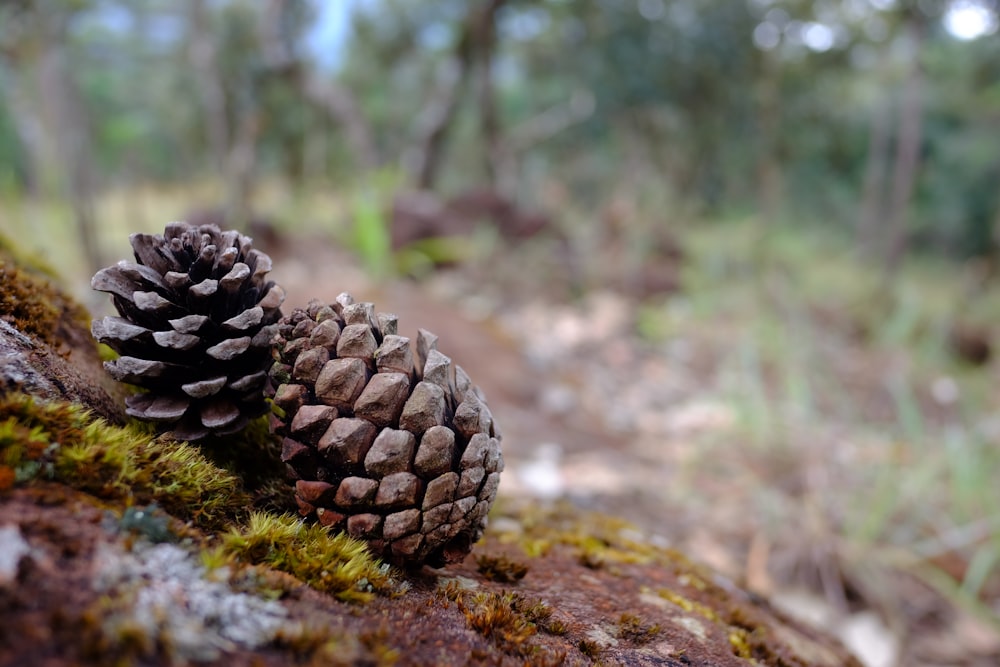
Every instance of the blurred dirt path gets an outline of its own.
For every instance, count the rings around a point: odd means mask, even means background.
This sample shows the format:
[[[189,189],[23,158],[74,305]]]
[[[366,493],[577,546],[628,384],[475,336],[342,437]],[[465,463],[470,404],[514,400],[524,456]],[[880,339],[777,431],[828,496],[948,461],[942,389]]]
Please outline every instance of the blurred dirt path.
[[[358,301],[372,301],[378,311],[397,313],[402,335],[415,336],[419,327],[439,335],[441,351],[465,368],[486,393],[501,430],[507,467],[500,494],[536,503],[565,498],[582,507],[625,518],[640,529],[644,539],[661,540],[762,593],[791,613],[813,619],[824,613],[825,625],[874,665],[879,654],[897,655],[900,664],[928,667],[941,664],[970,667],[994,663],[1000,652],[1000,635],[983,630],[942,596],[924,593],[938,621],[928,622],[929,615],[889,614],[907,627],[892,632],[863,601],[848,611],[818,592],[788,586],[815,571],[838,571],[836,552],[825,550],[836,535],[813,531],[810,514],[801,510],[800,484],[828,479],[830,494],[841,494],[835,472],[850,473],[852,462],[841,457],[850,443],[845,424],[812,425],[794,441],[801,449],[794,458],[782,449],[754,448],[737,426],[737,409],[721,389],[719,363],[730,350],[731,340],[708,332],[675,336],[670,345],[650,348],[634,336],[634,315],[615,294],[589,295],[587,301],[567,308],[544,301],[544,285],[534,293],[511,293],[510,309],[494,310],[491,318],[476,318],[465,299],[456,301],[441,294],[464,291],[461,274],[441,275],[424,284],[405,280],[373,281],[359,268],[356,259],[324,238],[295,238],[281,252],[269,251],[275,259],[273,278],[287,290],[286,312],[315,298],[328,302],[346,290]],[[988,639],[977,655],[969,655],[964,640],[952,648],[942,640],[969,626]],[[896,577],[882,592],[890,600],[912,600],[921,588],[913,578]],[[922,650],[903,648],[924,637],[948,655],[948,660],[918,658]],[[872,362],[853,349],[836,350],[840,364]],[[768,520],[788,523],[779,529],[768,529]]]
[[[371,281],[349,253],[335,247],[327,240],[302,238],[289,241],[287,249],[274,253],[276,270],[271,275],[287,292],[285,311],[305,305],[313,298],[330,303],[340,292],[349,291],[356,300],[374,302],[377,311],[395,313],[399,318],[400,333],[414,338],[419,327],[439,335],[439,349],[467,371],[474,382],[484,390],[502,431],[505,456],[509,459],[531,456],[541,444],[556,443],[561,448],[574,451],[601,450],[623,451],[627,444],[620,434],[609,433],[593,415],[577,412],[561,415],[544,414],[539,408],[540,396],[554,378],[527,360],[519,341],[514,340],[497,322],[490,319],[478,320],[465,313],[460,304],[446,302],[416,282],[401,279],[379,282]]]

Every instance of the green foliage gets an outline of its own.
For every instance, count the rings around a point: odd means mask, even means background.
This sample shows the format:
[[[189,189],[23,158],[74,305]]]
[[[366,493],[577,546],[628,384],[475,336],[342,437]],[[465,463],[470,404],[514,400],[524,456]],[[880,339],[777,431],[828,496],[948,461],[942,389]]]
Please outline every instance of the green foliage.
[[[373,593],[393,593],[396,588],[390,569],[371,556],[365,544],[344,534],[333,535],[322,526],[305,524],[299,519],[291,516],[252,512],[245,525],[235,527],[223,537],[225,550],[244,561],[263,564],[293,575],[317,590],[329,593],[344,601],[353,602],[364,602],[370,599]]]
[[[361,259],[369,274],[375,278],[385,277],[390,268],[392,253],[389,231],[389,222],[383,212],[383,204],[372,191],[367,189],[356,196],[352,217],[352,246]]]

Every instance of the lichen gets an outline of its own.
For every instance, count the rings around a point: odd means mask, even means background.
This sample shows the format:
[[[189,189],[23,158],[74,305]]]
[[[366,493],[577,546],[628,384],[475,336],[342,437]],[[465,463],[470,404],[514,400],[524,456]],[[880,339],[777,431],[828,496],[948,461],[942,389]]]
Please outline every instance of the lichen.
[[[270,643],[287,621],[287,613],[281,604],[245,593],[233,591],[225,580],[225,573],[206,571],[185,549],[169,544],[152,545],[144,542],[127,552],[117,545],[101,544],[96,558],[95,588],[104,594],[100,627],[105,637],[108,651],[130,653],[148,657],[159,651],[176,659],[200,661],[216,659],[224,652],[238,646],[254,648]]]

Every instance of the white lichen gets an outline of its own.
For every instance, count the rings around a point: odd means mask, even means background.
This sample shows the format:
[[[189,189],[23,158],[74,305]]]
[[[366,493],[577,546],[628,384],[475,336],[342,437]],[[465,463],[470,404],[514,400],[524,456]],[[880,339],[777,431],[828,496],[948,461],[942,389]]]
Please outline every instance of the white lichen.
[[[150,646],[163,646],[179,660],[210,660],[218,658],[220,653],[239,647],[254,648],[271,642],[287,622],[287,612],[280,603],[232,590],[228,583],[228,574],[224,569],[208,572],[192,554],[175,545],[139,543],[130,552],[117,545],[101,544],[96,555],[95,588],[115,601],[104,623],[104,631],[112,640],[121,627],[138,628],[146,635]]]
[[[31,549],[27,542],[22,535],[18,525],[2,525],[0,529],[0,585],[5,585],[11,582],[16,578],[21,560],[30,554]]]
[[[594,625],[586,633],[587,639],[597,644],[603,648],[616,647],[619,643],[618,639],[614,636],[615,630],[612,626]]]

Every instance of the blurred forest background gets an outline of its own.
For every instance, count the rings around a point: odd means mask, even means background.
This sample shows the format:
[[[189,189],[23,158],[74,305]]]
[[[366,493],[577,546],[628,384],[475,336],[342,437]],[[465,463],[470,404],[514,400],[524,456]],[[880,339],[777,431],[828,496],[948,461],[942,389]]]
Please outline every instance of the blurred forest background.
[[[412,285],[455,304],[474,323],[490,319],[540,379],[522,403],[583,429],[572,415],[588,411],[653,479],[600,477],[622,463],[566,441],[566,433],[530,434],[508,446],[526,469],[554,461],[580,473],[559,493],[616,497],[603,503],[663,532],[761,593],[806,592],[785,602],[842,629],[871,665],[994,664],[1000,653],[1000,367],[993,353],[1000,320],[1000,1],[975,0],[0,0],[0,231],[23,251],[43,257],[92,304],[85,277],[122,254],[126,234],[185,217],[247,228],[272,255],[296,236],[315,235],[347,254],[330,259],[313,243],[299,261],[355,263],[372,285]]]

